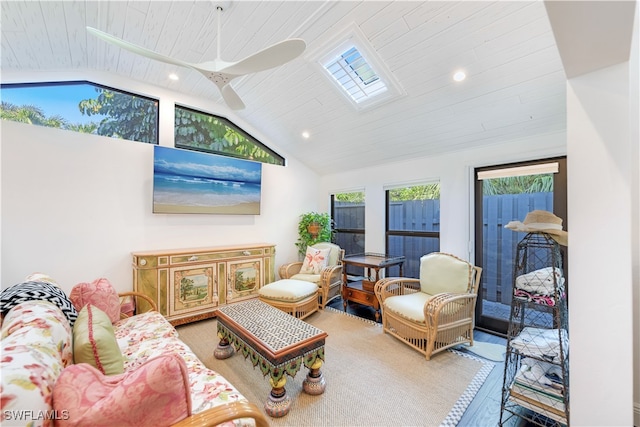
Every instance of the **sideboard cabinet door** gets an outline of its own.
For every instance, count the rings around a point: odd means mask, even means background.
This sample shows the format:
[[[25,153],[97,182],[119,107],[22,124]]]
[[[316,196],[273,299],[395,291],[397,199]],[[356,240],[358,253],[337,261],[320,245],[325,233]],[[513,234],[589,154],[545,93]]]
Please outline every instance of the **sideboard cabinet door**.
[[[231,246],[133,252],[133,271],[134,291],[143,293],[155,301],[159,310],[174,326],[215,316],[215,309],[222,305],[256,297],[259,288],[275,280],[275,246],[271,244],[257,244],[253,245]]]

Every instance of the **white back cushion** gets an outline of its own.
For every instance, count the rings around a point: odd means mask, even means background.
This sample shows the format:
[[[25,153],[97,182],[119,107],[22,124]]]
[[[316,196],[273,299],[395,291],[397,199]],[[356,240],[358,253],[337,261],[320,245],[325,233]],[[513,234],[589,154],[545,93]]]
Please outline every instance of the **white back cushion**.
[[[420,260],[420,283],[422,291],[430,295],[434,295],[445,292],[456,293],[466,293],[468,289],[473,267],[470,263],[447,254],[439,253],[433,253],[422,256]]]
[[[312,245],[313,248],[320,249],[330,249],[328,261],[327,265],[332,266],[337,265],[339,256],[342,249],[337,245],[329,242],[320,242]]]

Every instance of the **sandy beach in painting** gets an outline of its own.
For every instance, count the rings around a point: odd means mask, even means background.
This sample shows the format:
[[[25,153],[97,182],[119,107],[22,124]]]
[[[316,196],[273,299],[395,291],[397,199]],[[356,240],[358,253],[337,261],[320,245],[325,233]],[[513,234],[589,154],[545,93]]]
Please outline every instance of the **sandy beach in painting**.
[[[260,214],[260,203],[241,203],[241,204],[226,206],[189,206],[189,207],[177,205],[161,204],[154,204],[154,213],[168,213],[175,214],[173,213],[216,214],[251,214],[256,215]]]
[[[153,204],[153,213],[235,214],[260,215],[261,185],[261,164],[222,156],[157,146],[154,149]]]

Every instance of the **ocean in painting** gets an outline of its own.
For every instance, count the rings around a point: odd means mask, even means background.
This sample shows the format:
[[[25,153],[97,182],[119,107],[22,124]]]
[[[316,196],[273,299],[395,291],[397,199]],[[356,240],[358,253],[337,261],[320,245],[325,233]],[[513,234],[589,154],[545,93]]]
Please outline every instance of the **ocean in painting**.
[[[155,213],[216,213],[259,214],[261,195],[261,163],[186,150],[155,146],[154,151],[153,203]]]

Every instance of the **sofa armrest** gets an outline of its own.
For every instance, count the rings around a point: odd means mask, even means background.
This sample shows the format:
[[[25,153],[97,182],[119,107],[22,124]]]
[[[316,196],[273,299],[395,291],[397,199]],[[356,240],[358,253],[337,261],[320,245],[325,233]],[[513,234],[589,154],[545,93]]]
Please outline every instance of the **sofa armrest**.
[[[150,311],[157,311],[157,306],[155,302],[150,298],[146,295],[136,292],[124,292],[118,294],[121,304],[122,304],[124,298],[129,297],[133,297],[135,310],[133,314],[138,314]],[[121,312],[120,317],[122,319],[127,318],[131,316]]]
[[[289,279],[294,275],[299,273],[302,266],[304,262],[292,262],[294,263],[285,264],[279,267],[279,275],[281,279]]]
[[[223,405],[219,405],[204,411],[192,415],[184,419],[177,423],[172,425],[172,427],[202,427],[215,426],[223,423],[229,421],[242,418],[250,418],[254,419],[257,427],[268,427],[269,424],[265,416],[255,404],[245,401],[235,401]]]
[[[374,291],[381,305],[382,305],[385,299],[391,296],[398,295],[402,295],[414,293],[420,291],[420,279],[399,277],[391,277],[389,278],[384,278],[377,281],[374,288]]]

